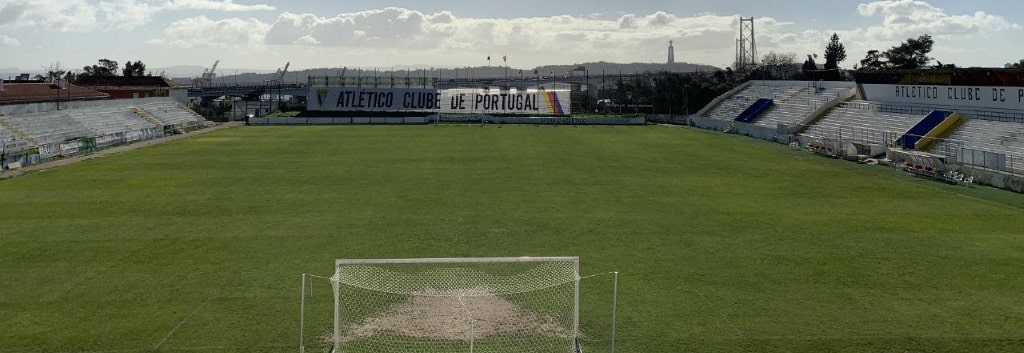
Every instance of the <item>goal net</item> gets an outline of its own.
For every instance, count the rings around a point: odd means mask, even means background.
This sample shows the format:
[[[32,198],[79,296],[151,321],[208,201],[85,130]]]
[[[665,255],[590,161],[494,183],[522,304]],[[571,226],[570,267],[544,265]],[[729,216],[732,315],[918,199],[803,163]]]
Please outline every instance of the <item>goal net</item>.
[[[579,263],[577,257],[549,257],[545,258],[494,258],[337,260],[335,273],[331,281],[334,288],[334,306],[333,351],[346,353],[369,352],[377,353],[448,352],[576,352],[579,323]]]

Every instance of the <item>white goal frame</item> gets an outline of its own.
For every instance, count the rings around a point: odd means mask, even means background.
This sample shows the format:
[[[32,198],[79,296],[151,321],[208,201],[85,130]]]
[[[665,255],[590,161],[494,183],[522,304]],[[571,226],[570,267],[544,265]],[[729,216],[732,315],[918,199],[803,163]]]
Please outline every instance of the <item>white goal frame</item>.
[[[544,262],[571,263],[573,300],[572,305],[572,326],[570,334],[573,344],[573,351],[579,351],[578,343],[579,333],[580,289],[579,258],[575,256],[560,256],[556,257],[478,257],[456,258],[414,258],[392,259],[336,259],[335,264],[335,273],[331,280],[334,285],[338,286],[340,268],[346,265],[381,265],[404,264],[473,264],[496,263],[539,263]],[[341,335],[340,315],[342,310],[340,296],[334,294],[334,317],[333,340],[337,344]],[[473,349],[473,343],[471,339],[470,344],[470,353]],[[333,347],[332,352],[337,351],[339,347]],[[304,351],[304,347],[300,347],[300,351]],[[302,281],[305,282],[305,274]]]

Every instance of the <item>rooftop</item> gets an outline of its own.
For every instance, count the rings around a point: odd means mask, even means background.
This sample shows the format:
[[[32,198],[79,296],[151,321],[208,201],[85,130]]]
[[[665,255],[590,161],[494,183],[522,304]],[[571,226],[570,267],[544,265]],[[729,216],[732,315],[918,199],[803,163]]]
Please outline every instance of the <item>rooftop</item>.
[[[83,76],[76,81],[78,85],[90,87],[164,87],[172,88],[180,85],[168,79],[161,76]]]
[[[50,102],[56,101],[59,99],[63,101],[72,100],[95,100],[109,98],[108,94],[71,84],[67,84],[67,89],[60,89],[57,84],[36,82],[32,83],[20,82],[7,82],[5,81],[0,92],[0,104],[14,104],[27,103]]]

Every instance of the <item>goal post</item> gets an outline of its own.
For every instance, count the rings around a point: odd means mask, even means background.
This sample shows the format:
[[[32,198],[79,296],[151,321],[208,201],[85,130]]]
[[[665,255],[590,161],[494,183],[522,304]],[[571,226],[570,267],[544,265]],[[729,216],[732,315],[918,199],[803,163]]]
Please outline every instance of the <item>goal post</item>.
[[[578,352],[580,283],[578,257],[498,257],[491,258],[349,259],[337,259],[331,282],[334,292],[334,321],[331,335],[332,351],[341,353],[476,352]]]

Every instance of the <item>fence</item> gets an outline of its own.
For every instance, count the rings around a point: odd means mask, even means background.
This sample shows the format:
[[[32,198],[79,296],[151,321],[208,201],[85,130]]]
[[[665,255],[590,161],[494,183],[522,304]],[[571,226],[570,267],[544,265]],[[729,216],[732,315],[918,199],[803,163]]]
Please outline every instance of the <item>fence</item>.
[[[921,137],[922,141],[926,139],[931,139],[935,142],[931,145],[934,146],[928,153],[940,156],[944,158],[946,163],[951,165],[975,167],[1006,173],[1012,175],[1024,175],[1024,160],[1011,154],[1004,153],[966,147],[964,141],[953,139],[937,139],[925,137]]]
[[[5,145],[0,162],[0,171],[12,167],[22,167],[42,162],[59,157],[68,157],[97,150],[166,136],[164,128],[160,127],[150,128],[120,132],[92,137],[83,138],[59,143],[45,144],[36,147]]]
[[[853,143],[888,146],[892,146],[895,142],[902,134],[896,132],[855,126],[838,125],[830,127],[824,128],[824,133],[818,133],[816,137],[849,142]]]

